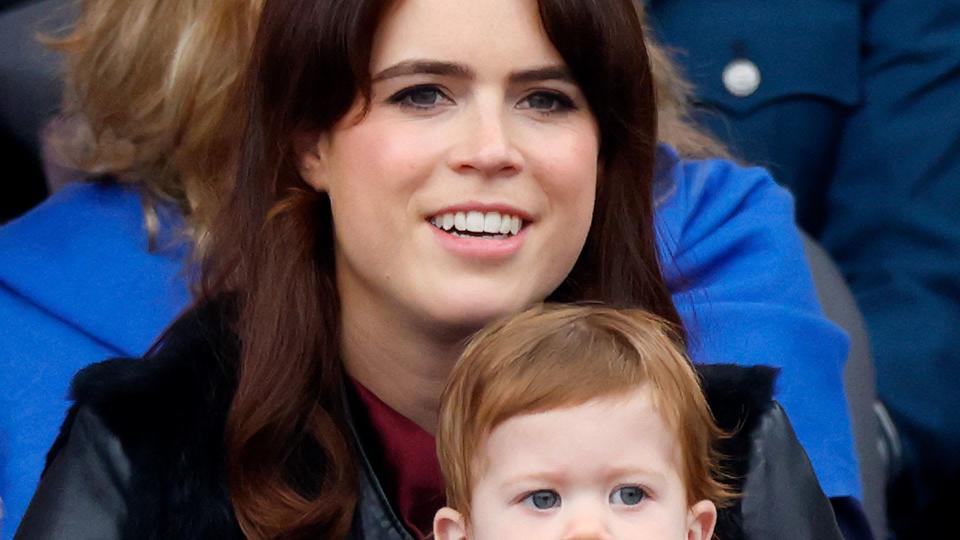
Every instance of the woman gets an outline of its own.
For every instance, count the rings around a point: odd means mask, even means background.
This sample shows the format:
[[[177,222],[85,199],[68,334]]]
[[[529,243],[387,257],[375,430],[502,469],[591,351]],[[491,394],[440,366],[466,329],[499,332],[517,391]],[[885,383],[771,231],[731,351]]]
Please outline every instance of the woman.
[[[249,118],[234,196],[213,228],[205,272],[208,302],[176,324],[144,363],[114,362],[91,368],[74,385],[80,405],[72,411],[23,533],[69,525],[74,536],[148,532],[160,537],[244,534],[253,537],[347,534],[355,506],[358,464],[384,468],[381,451],[402,439],[388,435],[390,429],[428,436],[441,386],[462,339],[491,319],[544,299],[594,299],[646,307],[679,324],[667,286],[673,284],[684,312],[701,297],[683,286],[706,277],[726,278],[710,300],[724,305],[697,318],[693,350],[702,359],[764,345],[775,362],[798,347],[758,329],[749,346],[732,347],[713,332],[723,319],[740,313],[726,302],[745,281],[769,280],[780,268],[756,277],[742,272],[763,260],[737,259],[703,238],[722,227],[728,247],[759,249],[760,255],[800,254],[797,238],[740,216],[745,203],[773,222],[790,204],[759,171],[742,171],[722,162],[683,163],[663,148],[658,178],[691,180],[659,183],[667,281],[658,269],[653,216],[655,109],[637,9],[626,0],[595,8],[588,4],[492,2],[454,6],[441,1],[405,2],[386,8],[365,3],[271,2],[265,9],[245,106]],[[784,297],[790,308],[768,304],[764,319],[824,335],[827,365],[784,366],[791,379],[806,369],[823,375],[812,382],[832,403],[842,403],[839,370],[843,339],[817,316],[808,276],[801,274]],[[839,426],[839,438],[824,443],[850,455],[843,414],[807,423],[797,408],[797,430]],[[417,489],[396,470],[394,502],[414,530],[417,509],[405,511],[403,490]],[[67,498],[81,515],[50,511]],[[841,490],[853,490],[841,473],[834,479]],[[353,429],[364,443],[354,451]]]

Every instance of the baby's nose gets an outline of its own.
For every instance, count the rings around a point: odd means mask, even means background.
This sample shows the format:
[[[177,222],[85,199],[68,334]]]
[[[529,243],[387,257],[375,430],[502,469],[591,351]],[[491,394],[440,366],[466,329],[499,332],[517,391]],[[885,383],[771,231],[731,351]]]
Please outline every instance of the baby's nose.
[[[584,508],[572,514],[566,524],[563,540],[612,540],[612,535],[609,526],[607,517],[604,511],[599,508]]]

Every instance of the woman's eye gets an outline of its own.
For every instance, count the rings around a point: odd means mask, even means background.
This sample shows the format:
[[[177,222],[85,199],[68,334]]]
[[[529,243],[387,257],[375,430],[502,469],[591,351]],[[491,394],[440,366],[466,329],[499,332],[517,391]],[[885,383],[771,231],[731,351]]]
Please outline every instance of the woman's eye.
[[[559,495],[556,491],[550,490],[539,490],[529,493],[523,500],[524,503],[534,506],[536,509],[543,510],[559,507],[561,500]]]
[[[517,106],[522,109],[529,109],[549,113],[571,110],[575,108],[573,101],[568,97],[560,93],[540,91],[532,94],[527,97]]]
[[[614,504],[632,506],[639,504],[646,496],[645,490],[638,486],[622,486],[613,491],[610,496],[610,502]]]
[[[401,106],[410,107],[418,109],[431,109],[437,106],[451,101],[443,93],[440,89],[433,86],[418,86],[403,90],[392,96],[390,101]]]

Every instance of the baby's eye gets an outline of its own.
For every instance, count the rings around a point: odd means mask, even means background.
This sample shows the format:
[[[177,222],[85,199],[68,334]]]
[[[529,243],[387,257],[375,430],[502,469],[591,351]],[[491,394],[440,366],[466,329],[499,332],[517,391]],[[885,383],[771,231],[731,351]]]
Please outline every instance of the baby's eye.
[[[523,500],[524,504],[533,505],[536,509],[545,510],[552,508],[559,507],[561,503],[560,495],[555,490],[537,490],[526,495]]]
[[[613,491],[610,496],[610,502],[614,504],[633,506],[639,504],[647,496],[645,491],[640,486],[621,486]]]
[[[405,89],[391,96],[390,102],[395,103],[403,107],[409,107],[422,110],[431,109],[437,106],[451,101],[440,89],[435,86],[429,85],[421,85]]]
[[[529,95],[517,105],[519,109],[528,109],[546,113],[559,112],[571,110],[576,108],[574,103],[570,98],[563,94],[558,92],[539,91]]]

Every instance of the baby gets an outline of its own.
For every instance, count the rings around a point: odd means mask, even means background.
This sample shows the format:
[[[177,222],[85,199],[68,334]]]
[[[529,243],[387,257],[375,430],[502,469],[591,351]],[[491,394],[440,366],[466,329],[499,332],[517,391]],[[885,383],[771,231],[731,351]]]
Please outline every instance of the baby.
[[[439,540],[602,538],[665,540],[706,540],[712,537],[718,511],[733,495],[720,480],[713,442],[720,434],[709,411],[695,373],[669,324],[645,312],[594,307],[551,307],[545,305],[495,324],[475,337],[457,364],[444,394],[437,434],[438,454],[447,485],[447,505],[434,516],[434,536]]]

